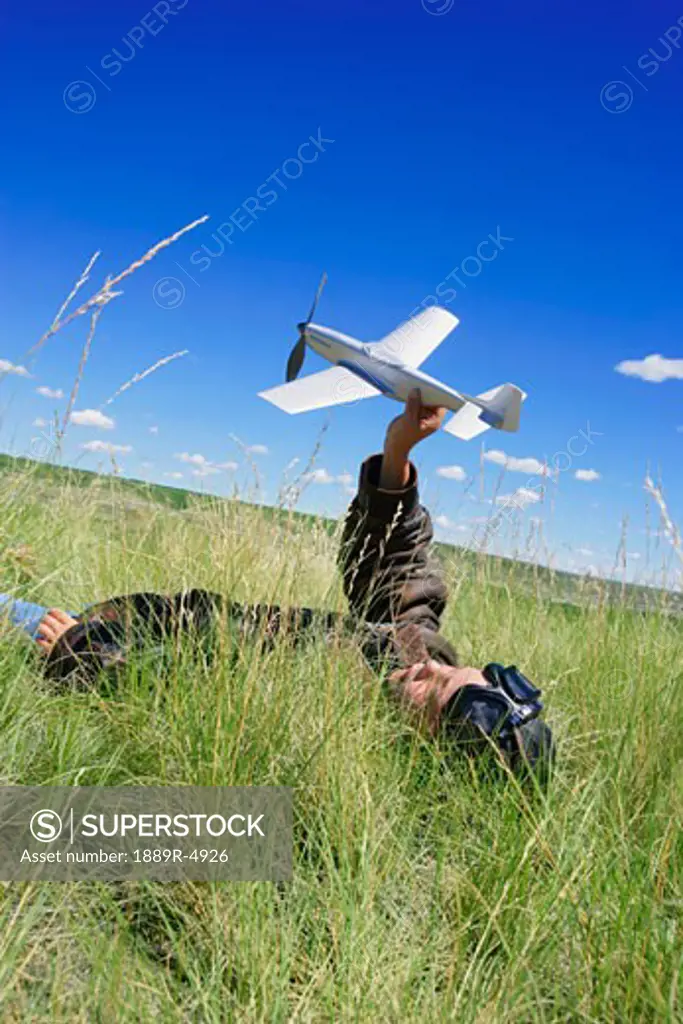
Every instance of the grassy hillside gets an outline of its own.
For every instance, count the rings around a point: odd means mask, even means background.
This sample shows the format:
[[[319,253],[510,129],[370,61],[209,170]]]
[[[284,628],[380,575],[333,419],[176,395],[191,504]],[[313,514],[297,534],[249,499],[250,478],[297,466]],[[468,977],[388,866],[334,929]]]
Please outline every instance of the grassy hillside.
[[[318,639],[295,651],[284,642],[267,654],[247,645],[211,666],[182,657],[161,678],[142,663],[131,668],[116,688],[83,694],[55,690],[41,677],[39,653],[5,626],[0,643],[0,762],[6,784],[283,784],[295,786],[295,878],[288,884],[5,884],[0,887],[0,1004],[6,1021],[283,1021],[632,1022],[680,1020],[683,953],[683,623],[663,610],[644,615],[602,599],[572,607],[548,599],[553,578],[512,563],[441,549],[452,592],[443,630],[466,662],[516,661],[544,687],[548,717],[559,739],[559,767],[547,797],[484,777],[446,749],[421,739],[387,701],[381,680],[368,671],[350,640],[331,646]],[[116,592],[203,586],[245,599],[344,607],[335,568],[335,524],[139,484],[5,461],[0,480],[0,589],[71,608]]]
[[[488,563],[487,578],[492,583],[507,583],[513,575],[519,588],[538,597],[556,602],[583,605],[610,604],[636,611],[652,611],[677,615],[683,614],[683,593],[661,590],[636,584],[626,584],[613,580],[596,579],[523,561],[471,550],[440,542],[435,544],[436,551],[446,564],[457,554],[458,565],[467,565],[467,572],[476,572],[482,563]],[[104,476],[88,470],[77,469],[0,454],[0,476],[30,474],[33,489],[46,496],[51,494],[53,488],[64,487],[92,489],[96,492],[120,493],[120,500],[130,512],[149,503],[181,511],[209,507],[228,499],[219,499],[201,492],[155,484],[140,480]],[[338,524],[334,521],[295,510],[259,505],[253,506],[267,522],[287,523],[293,520],[325,531],[334,536]],[[232,504],[248,515],[246,507],[251,503],[239,501]]]

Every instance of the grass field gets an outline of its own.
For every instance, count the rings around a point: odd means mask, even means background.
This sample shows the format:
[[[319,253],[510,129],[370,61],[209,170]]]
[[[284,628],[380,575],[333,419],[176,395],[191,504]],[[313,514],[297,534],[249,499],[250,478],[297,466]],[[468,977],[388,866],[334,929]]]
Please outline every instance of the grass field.
[[[662,611],[646,615],[600,599],[583,608],[552,603],[521,579],[514,566],[452,550],[444,553],[452,595],[443,630],[466,662],[515,661],[542,686],[559,745],[558,769],[547,796],[521,791],[513,781],[496,783],[408,729],[350,642],[332,650],[321,639],[293,652],[284,642],[266,654],[248,646],[212,668],[182,657],[163,679],[133,665],[114,690],[60,693],[41,678],[38,656],[23,638],[4,628],[0,653],[1,766],[4,783],[73,785],[282,784],[295,787],[295,870],[288,884],[3,884],[0,911],[0,1003],[3,1021],[378,1021],[537,1022],[677,1021],[683,1018],[683,622]],[[38,476],[29,464],[6,468],[0,479],[0,589],[70,609],[118,592],[206,587],[239,598],[342,608],[332,529],[307,518],[268,515],[237,502],[190,498],[175,506],[152,493],[135,496],[116,479]]]

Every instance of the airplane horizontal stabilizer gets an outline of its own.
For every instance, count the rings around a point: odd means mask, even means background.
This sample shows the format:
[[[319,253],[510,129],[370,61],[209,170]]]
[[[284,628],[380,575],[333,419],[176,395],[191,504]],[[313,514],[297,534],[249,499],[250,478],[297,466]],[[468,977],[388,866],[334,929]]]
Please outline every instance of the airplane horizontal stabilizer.
[[[468,441],[489,429],[490,425],[480,419],[481,408],[467,401],[459,411],[455,413],[443,427],[444,431],[462,440]]]
[[[482,406],[468,400],[460,410],[453,415],[443,429],[447,432],[463,440],[470,440],[492,427],[510,432],[518,431],[522,403],[527,395],[515,385],[507,383],[476,396]]]

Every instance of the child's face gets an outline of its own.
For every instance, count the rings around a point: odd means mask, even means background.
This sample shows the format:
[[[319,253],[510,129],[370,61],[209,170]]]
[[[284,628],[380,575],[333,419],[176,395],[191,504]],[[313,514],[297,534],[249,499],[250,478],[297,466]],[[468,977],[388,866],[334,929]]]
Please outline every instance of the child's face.
[[[403,704],[425,716],[428,729],[433,733],[437,730],[442,710],[457,690],[466,685],[489,686],[481,671],[472,667],[458,668],[442,664],[432,659],[416,663],[408,668],[394,671],[388,679],[396,696]]]

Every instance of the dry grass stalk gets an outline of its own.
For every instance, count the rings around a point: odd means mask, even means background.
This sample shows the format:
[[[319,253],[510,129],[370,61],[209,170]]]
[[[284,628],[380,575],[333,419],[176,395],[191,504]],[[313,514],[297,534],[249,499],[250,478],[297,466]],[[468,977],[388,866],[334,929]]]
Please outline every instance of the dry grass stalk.
[[[56,319],[48,330],[28,352],[25,358],[33,356],[40,350],[47,340],[78,317],[90,312],[94,308],[102,308],[112,300],[123,293],[119,291],[115,293],[112,289],[146,263],[150,261],[161,251],[177,240],[186,233],[208,220],[208,215],[204,215],[153,246],[141,257],[113,278],[109,278],[98,292],[70,314],[63,319]],[[90,260],[86,273],[91,268],[97,255]],[[74,287],[71,298],[75,295],[80,285]],[[62,308],[61,312],[68,306],[69,298]]]
[[[175,242],[183,235],[208,220],[208,215],[204,215],[177,231],[172,235],[160,241],[153,246],[138,260],[134,262],[127,268],[109,282],[109,287],[117,286],[124,278],[129,276],[146,263],[150,261],[162,250]]]
[[[121,295],[122,291],[113,291],[114,287],[182,236],[207,220],[209,215],[204,215],[154,245],[142,256],[114,277],[108,277],[103,286],[88,300],[67,316],[63,316],[73,299],[89,278],[90,272],[100,254],[99,250],[93,255],[61,307],[48,330],[28,352],[25,358],[34,357],[50,337],[81,315],[90,314],[90,328],[81,355],[75,379],[61,426],[56,432],[55,446],[59,450],[71,416],[92,344],[98,320],[104,307],[115,298]],[[118,395],[162,366],[187,353],[187,349],[163,358],[125,383],[104,405],[110,404]]]
[[[76,282],[54,318],[50,327],[39,344],[28,351],[23,358],[28,359],[33,353],[37,351],[43,340],[45,340],[63,326],[60,322],[62,317],[76,295],[83,285],[88,281],[91,270],[101,253],[97,251],[93,255]],[[9,371],[5,371],[4,373],[0,373],[0,382],[6,377]]]
[[[51,326],[52,327],[59,322],[74,298],[83,285],[89,280],[90,271],[101,254],[101,251],[97,250],[93,255],[69,294],[56,315]]]
[[[111,397],[104,402],[100,408],[103,408],[111,404],[114,400],[131,387],[153,373],[160,368],[166,365],[172,361],[188,354],[189,350],[181,350],[159,360],[151,366],[139,373],[134,374],[134,376],[120,387]]]
[[[681,562],[683,563],[683,541],[680,533],[670,516],[661,487],[657,486],[649,475],[645,476],[644,489],[653,497],[659,508],[664,532],[666,536]]]
[[[283,484],[279,491],[277,502],[278,507],[287,508],[291,511],[296,507],[311,477],[311,473],[322,448],[324,437],[329,427],[329,420],[323,424],[317,437],[312,452],[304,466],[294,480]]]
[[[262,483],[258,467],[250,452],[249,446],[233,433],[228,436],[240,449],[245,460],[249,465],[254,476],[256,493],[257,496],[262,492]]]
[[[70,394],[68,403],[61,426],[57,434],[56,443],[57,449],[61,448],[61,444],[67,427],[80,386],[84,371],[85,366],[88,359],[98,320],[102,312],[103,307],[97,307],[92,311],[90,327],[81,355],[75,380]]]

